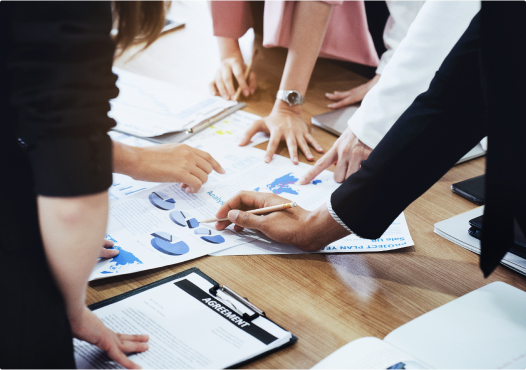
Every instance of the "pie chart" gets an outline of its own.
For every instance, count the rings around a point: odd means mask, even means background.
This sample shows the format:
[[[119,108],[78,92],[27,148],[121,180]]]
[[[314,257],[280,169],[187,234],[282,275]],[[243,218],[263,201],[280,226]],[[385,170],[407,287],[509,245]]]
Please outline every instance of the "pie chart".
[[[185,216],[182,211],[174,210],[176,211],[172,211],[169,215],[170,219],[177,225],[182,227],[186,227],[186,220]]]
[[[200,225],[198,221],[194,218],[191,218],[186,221],[188,225],[188,227],[192,229],[193,228],[195,228],[199,226]]]
[[[194,229],[194,234],[199,235],[212,235],[212,231],[206,228],[199,228],[195,230]]]
[[[161,192],[152,192],[149,196],[149,200],[153,206],[154,205],[157,208],[163,210],[171,210],[175,208],[175,203],[176,203],[174,199],[168,197],[168,196]]]
[[[204,235],[206,236],[201,236],[201,239],[207,242],[215,244],[220,244],[225,242],[225,239],[220,235]]]
[[[189,252],[189,247],[184,241],[180,241],[173,243],[171,243],[172,236],[170,234],[161,232],[151,234],[155,237],[151,241],[151,245],[158,251],[162,253],[167,255],[176,256],[185,254]],[[169,239],[166,238],[169,236]]]

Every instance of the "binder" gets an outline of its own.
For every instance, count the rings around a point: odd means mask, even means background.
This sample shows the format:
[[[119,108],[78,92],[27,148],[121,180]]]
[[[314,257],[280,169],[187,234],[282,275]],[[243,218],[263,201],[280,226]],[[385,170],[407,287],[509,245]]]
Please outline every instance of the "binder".
[[[208,293],[215,298],[220,290],[238,304],[242,304],[256,314],[249,316],[245,313],[242,318],[250,322],[260,316],[264,317],[281,328],[286,331],[287,330],[275,323],[266,316],[265,312],[249,302],[247,298],[243,297],[227,287],[220,284],[197,268],[194,267],[184,271],[133,290],[88,306],[90,310],[95,311],[99,309],[118,302],[151,289],[170,282],[176,280],[183,278],[193,273],[198,275],[213,285]],[[262,358],[294,344],[298,341],[297,337],[291,333],[291,339],[286,343],[280,346],[259,354],[246,360],[230,366],[227,368],[238,368],[258,359]],[[224,296],[220,299],[225,299]]]

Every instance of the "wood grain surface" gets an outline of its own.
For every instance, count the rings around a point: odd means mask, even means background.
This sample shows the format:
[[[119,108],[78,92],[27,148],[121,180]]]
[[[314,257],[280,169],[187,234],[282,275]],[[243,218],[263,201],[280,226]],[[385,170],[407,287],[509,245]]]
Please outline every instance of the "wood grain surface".
[[[430,189],[408,207],[405,213],[415,246],[394,251],[375,253],[203,257],[181,264],[123,276],[104,279],[90,283],[87,298],[89,304],[126,292],[195,266],[220,282],[227,285],[266,311],[269,317],[299,337],[298,344],[250,364],[248,368],[309,368],[340,347],[353,340],[366,336],[382,338],[396,328],[425,313],[486,284],[499,280],[526,291],[526,278],[500,265],[488,279],[484,279],[478,265],[480,257],[432,233],[435,223],[470,210],[477,206],[450,192],[450,184],[484,173],[485,160],[481,158],[455,166]],[[214,47],[209,16],[205,2],[173,2],[172,12],[186,19],[186,28],[163,37],[148,49],[130,59],[131,52],[116,61],[116,65],[149,76],[180,84],[196,91],[206,91],[206,87],[219,63],[217,51]],[[335,65],[326,59],[317,63],[307,94],[303,114],[304,121],[310,122],[310,116],[328,111],[324,92],[351,88],[366,81],[363,77]],[[263,116],[270,112],[279,83],[287,50],[261,48],[261,41],[256,37],[256,47],[261,49],[253,68],[259,78],[259,88],[255,95],[245,100],[248,104],[247,111]],[[336,137],[313,127],[313,134],[326,151],[331,147]],[[285,144],[281,144],[277,153],[289,157]],[[321,157],[313,151],[316,159]]]

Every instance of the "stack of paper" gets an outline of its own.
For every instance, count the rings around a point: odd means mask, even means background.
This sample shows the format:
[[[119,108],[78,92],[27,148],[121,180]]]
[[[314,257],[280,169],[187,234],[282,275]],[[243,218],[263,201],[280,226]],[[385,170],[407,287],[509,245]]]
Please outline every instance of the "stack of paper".
[[[296,247],[273,242],[259,233],[250,231],[239,233],[234,232],[232,227],[224,231],[216,231],[213,224],[199,224],[198,220],[214,217],[220,206],[241,190],[270,192],[296,202],[305,209],[313,210],[324,204],[339,185],[334,181],[332,172],[325,171],[308,185],[296,185],[297,180],[311,167],[305,164],[293,165],[289,159],[276,155],[270,163],[263,162],[265,152],[258,149],[232,146],[226,149],[210,145],[207,150],[227,171],[223,176],[212,171],[207,182],[198,193],[190,194],[181,189],[179,184],[157,184],[151,186],[129,179],[127,184],[114,187],[113,193],[119,192],[120,199],[111,201],[108,237],[115,242],[120,254],[112,259],[99,261],[91,275],[90,280],[170,265],[224,250],[223,255],[283,253],[305,253]],[[365,240],[352,236],[340,240],[325,248],[321,253],[379,251],[395,249],[414,245],[402,214],[381,239],[373,241]],[[237,249],[250,241],[249,249]]]

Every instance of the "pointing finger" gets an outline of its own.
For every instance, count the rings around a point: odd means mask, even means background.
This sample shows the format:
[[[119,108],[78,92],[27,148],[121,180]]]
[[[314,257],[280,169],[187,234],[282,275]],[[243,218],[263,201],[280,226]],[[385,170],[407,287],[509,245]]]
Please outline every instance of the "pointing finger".
[[[298,182],[301,186],[309,183],[324,170],[336,162],[338,158],[338,152],[333,148],[326,153],[323,157],[319,159],[316,163]]]

